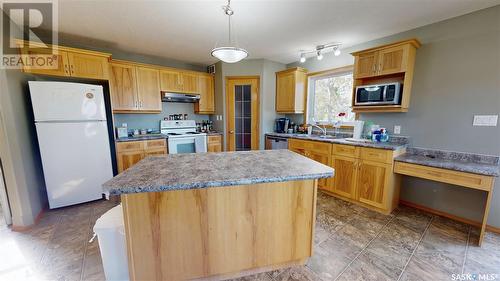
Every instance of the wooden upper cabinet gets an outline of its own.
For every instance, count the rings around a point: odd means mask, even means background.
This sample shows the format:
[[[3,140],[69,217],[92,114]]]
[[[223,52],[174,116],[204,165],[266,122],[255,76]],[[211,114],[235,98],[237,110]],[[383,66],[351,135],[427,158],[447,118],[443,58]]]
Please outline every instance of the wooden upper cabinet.
[[[109,72],[108,57],[104,57],[87,54],[80,53],[76,52],[68,52],[68,58],[71,76],[75,77],[106,80],[109,78]]]
[[[162,110],[161,98],[160,87],[160,74],[158,69],[140,66],[136,66],[137,86],[137,94],[139,102],[139,110],[144,111],[154,111],[158,112]]]
[[[44,69],[27,66],[23,66],[23,71],[28,73],[48,75],[68,77],[87,78],[91,79],[106,80],[109,78],[109,61],[111,54],[60,46],[52,46],[52,49],[47,49],[45,45],[41,45],[40,43],[30,42],[31,47],[40,47],[35,50],[21,47],[24,41],[19,40],[15,43],[20,47],[20,51],[22,55],[27,55],[31,56],[36,55],[54,55],[57,59],[57,67]]]
[[[382,49],[378,53],[378,66],[377,70],[379,75],[385,75],[394,73],[405,72],[407,64],[410,45],[401,45],[395,47]]]
[[[410,39],[372,48],[352,53],[355,59],[353,75],[354,80],[353,85],[352,112],[407,112],[409,108],[416,55],[416,49],[420,47],[420,42],[416,39]],[[356,87],[381,84],[395,82],[400,83],[402,91],[399,104],[381,105],[354,105],[355,101]]]
[[[70,76],[70,71],[67,53],[64,51],[59,50],[54,53],[48,49],[38,49],[40,50],[35,52],[27,49],[21,49],[21,54],[29,56],[34,55],[53,55],[56,59],[54,64],[55,68],[45,69],[26,66],[23,67],[23,71],[35,74],[49,75],[58,76]]]
[[[358,172],[358,159],[354,158],[347,157],[341,156],[334,156],[332,161],[332,165],[335,170],[335,175],[333,179],[334,182],[333,187],[333,192],[346,198],[355,199],[356,191],[356,187]]]
[[[126,64],[112,62],[110,65],[110,71],[111,73],[109,81],[112,105],[113,111],[123,111],[138,110],[138,103],[135,66]]]
[[[299,67],[276,72],[276,111],[280,113],[304,113],[305,109],[305,101],[307,77],[306,74],[307,70]]]
[[[388,198],[387,192],[391,185],[390,184],[392,173],[392,165],[373,161],[360,160],[359,172],[357,185],[358,193],[358,200],[361,202],[378,208],[385,209],[387,204]]]
[[[200,114],[211,114],[215,113],[214,88],[214,76],[209,74],[202,74],[204,75],[199,75],[198,80],[198,92],[200,95],[200,100],[194,104],[194,112]]]
[[[368,53],[363,53],[358,56],[355,56],[355,62],[354,77],[357,78],[369,77],[374,75],[376,74],[376,70],[378,59],[378,52],[366,52]]]
[[[199,74],[192,72],[185,71],[173,69],[161,69],[160,72],[160,85],[161,91],[168,92],[191,93],[195,94],[198,93],[198,84]]]
[[[199,75],[195,73],[186,72],[182,72],[181,75],[182,89],[183,93],[193,93],[195,94],[199,92]]]
[[[181,72],[177,70],[171,70],[163,69],[165,70],[160,70],[160,85],[161,91],[168,92],[181,92],[182,90],[182,81]]]
[[[415,51],[420,45],[419,41],[415,39],[411,39],[381,46],[353,53],[352,54],[355,58],[354,72],[353,76],[356,79],[386,75],[397,73],[402,73],[408,71],[410,66],[413,68],[415,57]]]

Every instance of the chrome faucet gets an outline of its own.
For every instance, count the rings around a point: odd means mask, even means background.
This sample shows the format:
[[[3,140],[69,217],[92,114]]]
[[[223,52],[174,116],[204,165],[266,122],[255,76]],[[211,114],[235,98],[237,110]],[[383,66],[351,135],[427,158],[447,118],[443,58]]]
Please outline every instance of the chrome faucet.
[[[311,126],[318,128],[322,133],[324,137],[325,135],[326,137],[327,133],[326,127],[323,128],[318,125],[314,124],[311,124]]]

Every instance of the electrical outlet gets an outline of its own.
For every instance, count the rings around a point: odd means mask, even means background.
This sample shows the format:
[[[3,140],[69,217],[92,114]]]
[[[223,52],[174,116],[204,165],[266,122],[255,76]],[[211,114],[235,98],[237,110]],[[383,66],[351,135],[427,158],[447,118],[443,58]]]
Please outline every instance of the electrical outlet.
[[[401,126],[399,125],[395,125],[394,128],[394,134],[400,134],[401,132]]]
[[[498,115],[474,115],[473,126],[493,126],[493,127],[497,126],[498,120]]]

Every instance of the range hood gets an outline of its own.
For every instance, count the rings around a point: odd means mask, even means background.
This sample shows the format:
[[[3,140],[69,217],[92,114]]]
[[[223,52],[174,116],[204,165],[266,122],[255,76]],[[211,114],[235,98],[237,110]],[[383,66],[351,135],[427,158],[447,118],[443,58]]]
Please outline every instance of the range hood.
[[[198,94],[187,94],[179,93],[163,92],[161,93],[162,97],[162,102],[177,102],[190,103],[194,103],[200,100],[200,95]]]

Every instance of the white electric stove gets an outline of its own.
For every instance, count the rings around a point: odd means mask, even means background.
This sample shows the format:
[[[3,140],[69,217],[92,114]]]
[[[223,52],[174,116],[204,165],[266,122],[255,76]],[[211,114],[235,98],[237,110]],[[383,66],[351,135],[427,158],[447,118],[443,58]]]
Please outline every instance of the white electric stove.
[[[207,138],[205,133],[197,132],[196,127],[196,122],[193,120],[161,120],[160,123],[160,129],[161,133],[168,136],[168,153],[171,154],[184,153],[188,153],[207,152]]]

